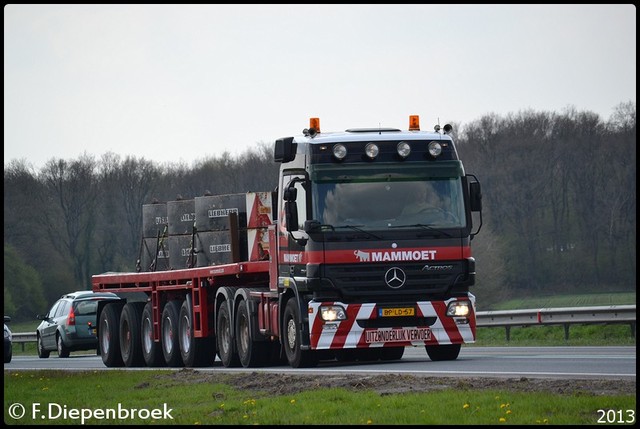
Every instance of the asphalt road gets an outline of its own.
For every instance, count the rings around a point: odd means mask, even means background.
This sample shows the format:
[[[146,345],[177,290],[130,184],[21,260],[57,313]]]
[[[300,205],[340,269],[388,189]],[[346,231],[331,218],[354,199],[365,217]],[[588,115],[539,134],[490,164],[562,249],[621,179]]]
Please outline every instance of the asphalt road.
[[[198,368],[199,371],[254,372],[302,374],[401,374],[453,377],[458,376],[508,378],[518,377],[556,379],[575,379],[636,380],[636,347],[462,347],[460,355],[456,361],[433,362],[429,359],[424,348],[408,348],[401,360],[392,362],[355,363],[335,362],[321,362],[316,368],[306,369],[294,369],[285,365],[260,368],[224,368],[218,359],[212,367]],[[72,353],[69,358],[59,358],[53,353],[48,359],[40,359],[36,356],[14,356],[12,362],[4,365],[5,370],[26,369],[61,369],[70,371],[79,370],[107,370],[99,356],[82,352]],[[131,368],[131,370],[154,370],[149,368]]]

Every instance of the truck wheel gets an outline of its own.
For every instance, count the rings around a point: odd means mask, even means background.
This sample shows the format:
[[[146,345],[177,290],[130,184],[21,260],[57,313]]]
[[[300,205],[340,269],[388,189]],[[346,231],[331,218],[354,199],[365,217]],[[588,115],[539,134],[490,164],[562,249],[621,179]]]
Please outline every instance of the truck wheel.
[[[162,349],[165,362],[169,367],[179,367],[184,365],[180,352],[178,329],[179,317],[179,308],[180,303],[173,299],[165,304],[162,315],[161,327]]]
[[[187,301],[185,300],[180,309],[178,328],[179,345],[182,359],[186,367],[208,366],[212,365],[215,359],[215,352],[213,338],[195,338],[193,330],[192,313]]]
[[[227,302],[223,302],[218,311],[216,327],[216,335],[218,351],[222,364],[226,367],[236,367],[240,365],[239,357],[234,347],[231,328],[232,324],[230,313]]]
[[[142,353],[142,338],[140,322],[142,318],[142,309],[145,303],[139,302],[132,302],[124,305],[120,318],[119,332],[120,348],[123,362],[126,367],[140,367],[144,365],[144,359]]]
[[[265,341],[258,341],[253,337],[253,333],[251,329],[249,305],[247,300],[243,300],[238,307],[235,320],[235,332],[236,344],[240,362],[242,366],[246,368],[260,366],[264,365],[270,357],[269,342]]]
[[[299,328],[301,321],[300,313],[297,301],[291,298],[286,305],[284,313],[284,319],[282,337],[283,344],[288,363],[292,368],[309,367],[316,366],[318,362],[317,356],[310,350],[302,350],[301,346],[300,329]]]
[[[404,354],[405,350],[405,347],[384,347],[379,350],[380,355],[379,356],[381,360],[386,361],[396,360],[400,360]]]
[[[461,348],[461,344],[454,344],[450,345],[425,346],[427,353],[429,357],[432,361],[438,361],[455,360],[458,356]]]
[[[100,348],[100,352],[103,363],[108,367],[120,367],[124,364],[121,356],[119,340],[119,322],[121,306],[114,304],[106,304],[100,315],[98,338],[98,344]]]
[[[141,346],[143,358],[147,367],[160,367],[165,365],[164,358],[161,347],[161,342],[155,342],[153,339],[153,314],[151,302],[148,302],[144,307],[141,318]]]

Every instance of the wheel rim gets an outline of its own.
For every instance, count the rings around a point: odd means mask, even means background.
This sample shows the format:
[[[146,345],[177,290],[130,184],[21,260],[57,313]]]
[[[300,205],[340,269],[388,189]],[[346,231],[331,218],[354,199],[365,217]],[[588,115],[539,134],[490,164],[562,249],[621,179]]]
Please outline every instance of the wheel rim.
[[[221,347],[225,355],[229,352],[230,346],[229,342],[230,340],[230,332],[229,325],[228,321],[226,317],[223,317],[220,324],[221,334],[221,338],[222,342]]]
[[[109,322],[105,319],[103,319],[101,323],[100,330],[100,334],[102,341],[101,340],[102,351],[103,353],[108,354],[109,350],[110,334],[109,327]]]
[[[172,326],[171,319],[167,317],[163,326],[163,340],[164,348],[168,355],[172,353],[173,345],[172,341],[173,339],[173,331]]]
[[[142,332],[144,352],[148,354],[151,352],[153,341],[151,323],[149,318],[144,318],[142,325]]]
[[[238,336],[239,334],[240,345],[243,351],[248,350],[249,344],[249,329],[246,317],[240,317],[239,322],[239,330]]]
[[[58,336],[57,339],[57,349],[59,354],[62,355],[63,349],[63,345],[62,340],[60,336]]]
[[[295,323],[293,319],[290,319],[287,324],[287,341],[288,347],[292,350],[296,349],[295,348],[296,342],[296,328]]]
[[[131,331],[129,325],[126,321],[123,321],[122,328],[121,336],[125,339],[124,344],[122,344],[122,352],[127,355],[129,354],[131,346]]]
[[[183,318],[183,322],[181,325],[180,332],[181,344],[183,349],[185,353],[189,353],[190,351],[191,330],[191,326],[189,318],[185,315]]]

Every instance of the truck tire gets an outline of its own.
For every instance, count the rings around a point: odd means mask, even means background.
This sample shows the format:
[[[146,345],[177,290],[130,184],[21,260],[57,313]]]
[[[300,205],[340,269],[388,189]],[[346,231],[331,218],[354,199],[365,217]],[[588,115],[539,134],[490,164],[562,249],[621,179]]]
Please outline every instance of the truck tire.
[[[124,365],[121,355],[119,337],[119,322],[121,306],[116,304],[106,304],[100,314],[98,337],[98,345],[100,348],[100,353],[103,363],[108,367],[121,367]]]
[[[285,352],[289,365],[294,368],[311,367],[318,365],[318,357],[312,350],[301,350],[301,330],[298,328],[301,323],[301,318],[298,304],[295,299],[290,299],[287,303],[284,311],[283,320],[283,326],[282,339]]]
[[[236,313],[235,322],[235,337],[239,360],[242,366],[246,368],[262,366],[269,360],[270,356],[270,349],[269,351],[270,342],[264,341],[257,341],[254,337],[251,327],[249,304],[247,300],[242,300],[239,305]]]
[[[403,356],[405,351],[405,347],[386,347],[379,349],[379,356],[382,361],[400,360]]]
[[[179,313],[181,302],[173,300],[166,303],[162,312],[161,329],[161,341],[163,354],[166,365],[170,367],[179,367],[184,365],[180,351],[178,328],[179,318]]]
[[[195,338],[193,328],[192,311],[185,299],[180,309],[178,328],[179,346],[182,359],[186,367],[211,366],[215,360],[215,352],[213,338]]]
[[[132,302],[124,305],[120,316],[119,333],[119,342],[123,362],[126,367],[139,367],[144,366],[144,358],[142,352],[142,338],[141,327],[142,311],[145,303],[140,302]]]
[[[461,348],[461,344],[454,344],[450,345],[425,346],[427,353],[429,357],[432,361],[438,361],[455,360],[458,356]]]
[[[153,314],[151,302],[147,302],[143,309],[141,319],[141,346],[143,358],[147,367],[161,367],[165,365],[164,358],[161,347],[161,342],[155,342],[153,338]]]
[[[234,339],[232,333],[232,322],[229,308],[226,301],[221,304],[218,311],[216,326],[216,336],[218,353],[223,365],[226,367],[236,367],[240,366],[240,360],[237,351],[235,350]]]

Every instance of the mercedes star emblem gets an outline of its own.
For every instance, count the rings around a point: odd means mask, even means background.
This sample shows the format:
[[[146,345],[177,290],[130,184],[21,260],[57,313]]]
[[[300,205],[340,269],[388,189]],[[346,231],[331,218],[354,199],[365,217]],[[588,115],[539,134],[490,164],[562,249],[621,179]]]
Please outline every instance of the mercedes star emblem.
[[[385,274],[385,282],[390,288],[397,289],[403,286],[406,280],[406,276],[405,272],[401,269],[397,267],[390,268]]]

